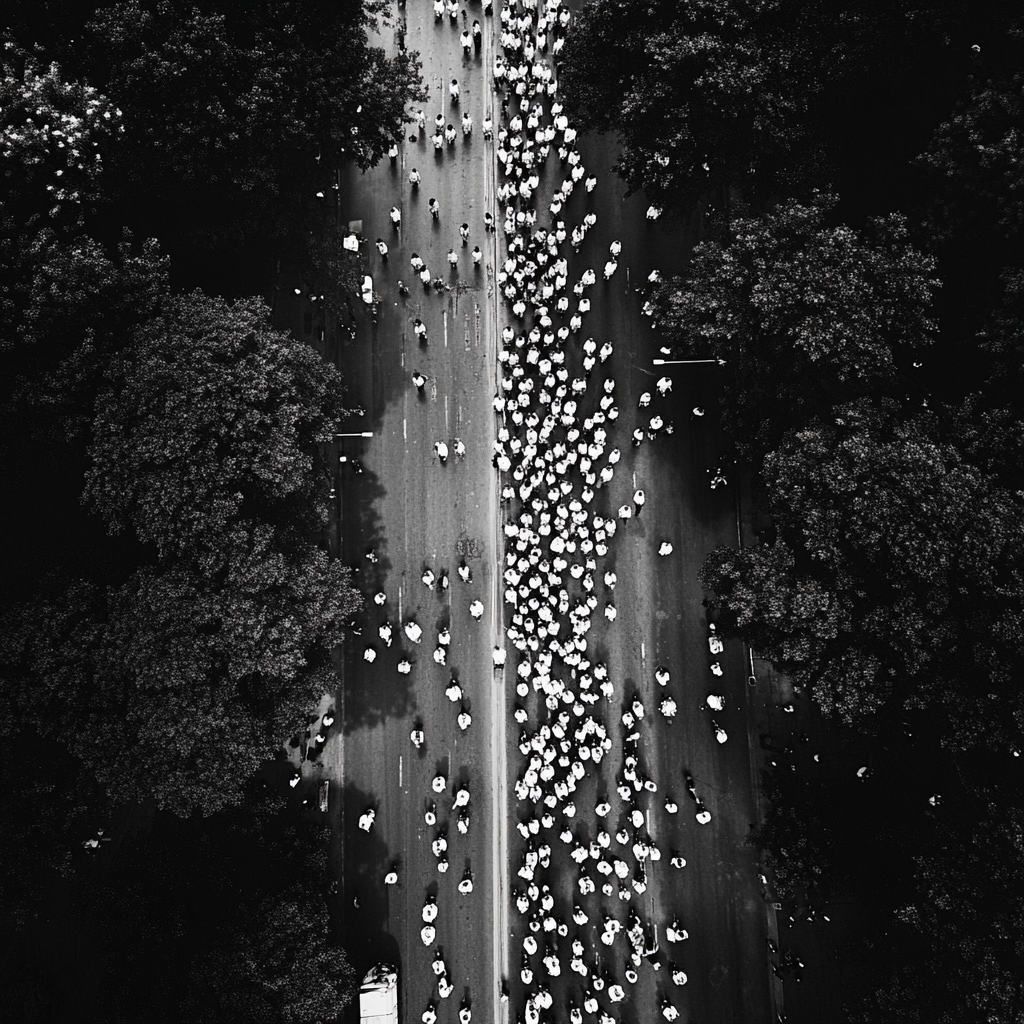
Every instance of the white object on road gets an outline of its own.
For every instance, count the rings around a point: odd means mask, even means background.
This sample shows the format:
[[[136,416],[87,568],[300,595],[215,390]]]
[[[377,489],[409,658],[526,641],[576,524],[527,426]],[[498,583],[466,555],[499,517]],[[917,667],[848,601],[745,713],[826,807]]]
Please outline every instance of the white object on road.
[[[659,555],[664,557],[670,555],[673,550],[673,546],[670,542],[664,541],[660,546],[658,551]]]
[[[707,696],[706,701],[708,707],[715,711],[722,711],[724,707],[723,696],[713,694]]]

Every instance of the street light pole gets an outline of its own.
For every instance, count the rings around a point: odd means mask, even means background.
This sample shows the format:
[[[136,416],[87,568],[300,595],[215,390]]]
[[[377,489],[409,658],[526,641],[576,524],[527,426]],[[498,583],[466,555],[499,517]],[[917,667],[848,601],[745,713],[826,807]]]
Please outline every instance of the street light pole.
[[[720,358],[697,359],[679,360],[668,360],[657,358],[652,360],[652,364],[656,366],[711,363],[716,363],[719,365],[725,365],[726,361]]]

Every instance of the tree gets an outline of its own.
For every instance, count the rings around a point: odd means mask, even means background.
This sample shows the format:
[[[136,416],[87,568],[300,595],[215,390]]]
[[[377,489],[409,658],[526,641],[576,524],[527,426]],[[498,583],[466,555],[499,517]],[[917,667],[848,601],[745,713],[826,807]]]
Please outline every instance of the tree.
[[[688,208],[703,193],[719,194],[743,180],[767,194],[784,181],[792,187],[798,166],[815,162],[804,124],[808,107],[819,86],[817,67],[823,56],[819,39],[803,35],[806,27],[816,21],[812,5],[803,5],[803,16],[785,0],[745,0],[741,3],[707,0],[681,5],[665,0],[649,3],[638,0],[596,0],[576,13],[561,59],[560,76],[568,108],[581,128],[618,132],[621,148],[618,169],[632,193],[641,189],[666,208]]]
[[[899,374],[899,362],[932,343],[934,327],[928,311],[936,286],[934,261],[909,244],[905,220],[897,214],[873,221],[863,234],[843,225],[829,226],[826,221],[837,199],[823,194],[809,206],[789,201],[764,218],[734,221],[728,242],[704,242],[695,248],[690,268],[683,277],[663,283],[654,301],[655,315],[676,354],[682,357],[713,357],[726,361],[722,416],[739,451],[755,461],[773,448],[787,427],[804,424],[815,415],[827,415],[833,405],[867,394],[903,395],[906,387]]]
[[[980,63],[970,44],[975,43],[984,54],[1007,49],[1005,40],[1019,20],[1015,7],[1003,0],[968,9],[956,0],[837,3],[794,3],[789,0],[709,0],[680,4],[665,0],[596,0],[576,12],[563,54],[560,75],[568,110],[583,128],[617,132],[621,147],[618,169],[631,192],[641,189],[666,210],[688,211],[702,195],[728,207],[736,192],[744,203],[757,203],[778,195],[803,196],[810,188],[836,185],[855,210],[877,209],[878,195],[899,196],[892,204],[900,207],[917,182],[907,166],[937,122],[943,119]]]
[[[137,257],[131,251],[129,235],[114,259],[85,231],[85,215],[99,200],[103,164],[123,128],[118,109],[92,86],[64,81],[60,67],[53,63],[45,71],[28,55],[9,43],[0,62],[0,168],[5,186],[0,197],[0,274],[5,285],[0,293],[0,352],[25,343],[54,344],[66,356],[85,340],[116,330],[135,303],[144,316],[154,289],[165,283],[166,269],[151,241]]]
[[[129,346],[111,364],[96,407],[85,496],[116,533],[131,525],[142,542],[155,542],[160,558],[198,558],[208,574],[225,567],[235,550],[230,537],[235,530],[273,529],[276,548],[285,551],[294,538],[311,537],[326,521],[327,464],[321,446],[330,439],[342,411],[340,376],[313,349],[270,327],[268,307],[256,297],[231,303],[196,292],[167,300],[160,314],[138,327]]]
[[[226,235],[282,234],[295,219],[297,199],[327,185],[328,161],[350,155],[363,169],[375,163],[404,129],[407,104],[424,98],[417,55],[403,52],[392,57],[368,43],[367,29],[375,24],[379,5],[358,0],[269,3],[204,2],[194,5],[129,0],[98,10],[89,27],[88,71],[124,108],[128,134],[118,162],[118,180],[127,195],[152,202],[168,204],[180,222],[170,229],[210,243]]]
[[[1024,990],[1018,966],[1024,954],[1024,904],[1024,850],[1018,790],[1015,800],[983,790],[977,794],[970,815],[936,816],[914,847],[918,851],[913,886],[905,901],[892,912],[887,930],[880,930],[871,943],[875,971],[869,991],[851,1000],[850,1019],[855,1024],[879,1024],[894,1020],[956,1024],[960,1022],[1015,1021],[1024,1019]]]
[[[847,878],[838,849],[843,835],[827,813],[828,801],[822,799],[823,793],[814,791],[804,778],[787,779],[777,768],[763,771],[763,794],[768,803],[765,819],[751,829],[746,842],[764,855],[771,870],[771,891],[777,899],[798,903],[828,904],[844,888]]]
[[[924,170],[931,204],[927,225],[936,237],[969,245],[973,254],[992,244],[994,237],[1012,246],[1019,244],[1024,219],[1024,77],[1017,66],[1010,73],[995,80],[974,81],[968,97],[959,104],[951,117],[938,126],[926,150],[918,157],[917,164]],[[1016,33],[1018,44],[1023,35],[1019,28]]]
[[[303,559],[290,560],[266,547],[256,535],[236,555],[221,585],[214,585],[183,567],[139,570],[125,585],[104,594],[92,585],[77,584],[55,600],[42,600],[21,611],[3,652],[6,681],[4,691],[10,717],[34,725],[44,739],[61,743],[80,761],[116,803],[150,799],[182,816],[198,810],[207,815],[242,800],[248,780],[304,725],[310,708],[335,685],[329,652],[341,641],[343,622],[358,606],[348,570],[311,546]]]
[[[941,437],[937,418],[926,412],[906,415],[896,403],[859,401],[835,408],[831,422],[817,421],[789,433],[764,462],[764,477],[779,538],[774,546],[735,553],[722,548],[708,559],[700,579],[721,598],[725,624],[745,637],[812,691],[823,708],[852,724],[870,717],[889,701],[939,704],[950,717],[950,741],[963,746],[995,742],[1012,743],[1017,727],[1005,709],[1013,704],[1019,652],[1008,640],[1020,618],[1024,522],[1020,498],[1000,488]]]
[[[65,81],[57,63],[43,70],[35,59],[7,40],[0,61],[0,165],[4,179],[4,192],[0,200],[7,234],[11,222],[22,226],[38,218],[57,227],[74,228],[80,223],[83,207],[97,201],[104,156],[124,130],[119,109],[92,85]]]
[[[269,896],[245,911],[240,921],[221,931],[216,948],[194,966],[191,979],[190,1002],[201,1015],[188,1018],[214,1022],[236,1019],[239,1005],[254,1008],[257,1018],[294,1024],[307,1024],[336,1018],[354,996],[356,977],[342,950],[329,942],[327,909],[321,898],[314,897],[304,885],[294,885],[282,893]]]

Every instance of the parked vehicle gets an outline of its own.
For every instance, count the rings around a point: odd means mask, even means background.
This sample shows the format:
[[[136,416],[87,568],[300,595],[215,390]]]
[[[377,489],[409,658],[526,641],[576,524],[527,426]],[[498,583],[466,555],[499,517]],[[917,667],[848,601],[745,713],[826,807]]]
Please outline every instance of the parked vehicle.
[[[398,1005],[397,972],[393,966],[386,964],[378,964],[369,971],[364,978],[360,990],[359,1000],[361,1024],[398,1024]]]

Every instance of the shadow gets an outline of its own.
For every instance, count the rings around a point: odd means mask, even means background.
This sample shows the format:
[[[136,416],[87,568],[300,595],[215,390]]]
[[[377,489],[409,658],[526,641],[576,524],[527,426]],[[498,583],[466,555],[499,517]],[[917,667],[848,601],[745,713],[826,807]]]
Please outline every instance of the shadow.
[[[344,833],[344,873],[337,903],[337,925],[340,938],[359,982],[375,964],[388,963],[397,967],[400,979],[404,973],[400,947],[396,938],[390,934],[390,887],[384,885],[384,875],[395,860],[374,826],[368,834],[357,827],[358,818],[367,808],[376,804],[376,797],[350,784],[346,784],[342,794]],[[354,1023],[359,1020],[358,1000],[346,1009],[343,1020]]]
[[[406,715],[414,705],[410,677],[397,672],[397,664],[406,654],[399,646],[403,633],[390,601],[380,609],[371,601],[374,594],[384,591],[392,566],[387,554],[387,545],[377,507],[386,492],[377,475],[364,467],[358,475],[346,471],[346,464],[342,464],[337,486],[341,494],[343,558],[352,566],[354,583],[364,596],[363,608],[351,621],[342,655],[345,707],[344,728],[346,735],[360,728],[375,726],[388,717]],[[351,459],[361,457],[365,443],[362,439],[345,438],[345,454]],[[385,617],[391,621],[393,640],[389,648],[378,634],[378,627]],[[375,661],[367,662],[363,656],[368,647],[376,652]],[[374,402],[374,407],[383,408],[383,403]],[[396,381],[395,391],[401,382]]]

